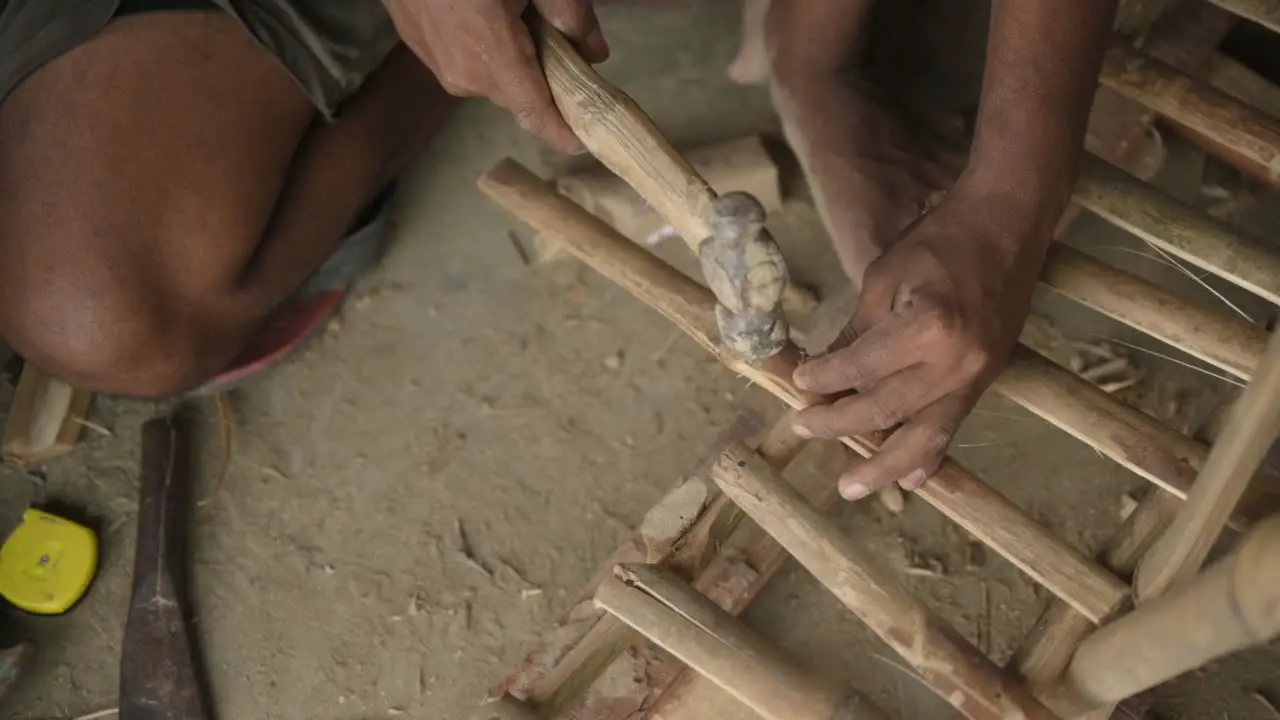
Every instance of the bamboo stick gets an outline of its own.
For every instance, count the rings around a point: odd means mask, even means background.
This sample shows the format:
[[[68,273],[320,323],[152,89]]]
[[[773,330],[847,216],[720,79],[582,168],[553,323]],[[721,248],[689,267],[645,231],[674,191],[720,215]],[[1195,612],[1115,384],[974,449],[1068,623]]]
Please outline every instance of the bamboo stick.
[[[93,393],[75,388],[41,370],[32,363],[26,363],[21,375],[0,445],[4,458],[18,466],[32,465],[68,452],[75,447],[81,434]]]
[[[1086,160],[1075,189],[1074,201],[1120,228],[1188,263],[1213,273],[1271,302],[1280,304],[1280,254],[1262,240],[1168,194],[1091,155]]]
[[[661,261],[630,243],[594,216],[550,189],[541,179],[512,161],[504,161],[480,179],[481,190],[539,231],[562,241],[576,256],[667,317],[728,366],[796,408],[805,407],[820,399],[797,389],[790,379],[799,358],[794,345],[758,366],[741,363],[728,354],[717,341],[711,293]],[[1126,586],[1051,533],[1006,498],[949,458],[916,494],[1092,619],[1100,620],[1116,609],[1128,594]],[[842,437],[842,441],[864,456],[874,455],[880,445],[872,439]]]
[[[693,584],[695,590],[715,600],[718,605],[733,615],[740,614],[789,560],[790,556],[771,536],[749,520],[745,520],[722,542],[714,543],[714,555]],[[699,718],[703,716],[697,706],[699,676],[676,663],[671,672],[673,678],[670,686],[652,706],[648,718]],[[840,501],[836,485],[828,474],[807,471],[791,478],[793,486],[811,505],[823,512],[828,511]],[[767,440],[758,452],[771,465],[778,467],[764,451],[769,444]],[[741,510],[723,495],[719,494],[737,514],[742,515]],[[663,674],[667,667],[650,667],[657,674]]]
[[[1200,75],[1213,86],[1275,118],[1280,118],[1280,87],[1266,77],[1232,57],[1219,51],[1210,56]]]
[[[1205,465],[1172,527],[1165,533],[1140,566],[1135,583],[1139,602],[1156,597],[1177,583],[1188,579],[1197,572],[1243,494],[1266,452],[1280,431],[1280,336],[1273,334],[1257,375],[1244,390],[1220,437],[1211,450]]]
[[[1167,154],[1159,132],[1153,125],[1156,115],[1151,109],[1103,85],[1095,94],[1085,144],[1089,151],[1139,177],[1150,178],[1160,169]],[[1228,12],[1203,2],[1177,2],[1161,15],[1146,32],[1134,32],[1132,36],[1141,36],[1142,51],[1185,72],[1196,72],[1238,20]],[[1072,204],[1059,227],[1070,223],[1080,208]]]
[[[1259,525],[1232,555],[1165,595],[1112,622],[1089,636],[1075,653],[1059,693],[1072,698],[1081,712],[1091,707],[1117,702],[1229,653],[1268,641],[1280,635],[1280,573],[1275,573],[1276,558],[1280,556],[1280,516]]]
[[[882,639],[916,669],[924,681],[966,717],[976,720],[1017,717],[1050,719],[1055,716],[915,597],[868,551],[856,545],[794,492],[778,475],[745,446],[737,445],[726,451],[713,467],[712,477],[719,487]]]
[[[1135,275],[1112,267],[1068,246],[1056,243],[1050,251],[1041,280],[1055,290],[1118,321],[1159,339],[1189,354],[1241,378],[1249,378],[1266,345],[1266,330],[1241,318],[1204,308]]]
[[[473,714],[471,720],[540,720],[536,714],[525,704],[509,696],[505,696],[487,703],[476,710]]]
[[[1103,85],[1143,104],[1177,123],[1211,139],[1249,165],[1258,168],[1270,184],[1280,181],[1280,121],[1222,91],[1180,72],[1169,65],[1128,46],[1114,45],[1106,54],[1099,80]]]
[[[1092,384],[1024,346],[1019,346],[993,386],[995,390],[1102,453],[1124,467],[1181,498],[1185,498],[1208,452],[1204,446],[1164,425],[1153,418],[1120,402]]]
[[[1254,22],[1267,28],[1273,32],[1280,33],[1280,4],[1273,0],[1210,0],[1214,4],[1244,19]]]
[[[885,716],[862,694],[849,691],[828,678],[798,666],[773,645],[750,631],[744,624],[669,573],[648,565],[618,566],[614,578],[599,588],[596,603],[715,683],[766,720],[885,720]]]

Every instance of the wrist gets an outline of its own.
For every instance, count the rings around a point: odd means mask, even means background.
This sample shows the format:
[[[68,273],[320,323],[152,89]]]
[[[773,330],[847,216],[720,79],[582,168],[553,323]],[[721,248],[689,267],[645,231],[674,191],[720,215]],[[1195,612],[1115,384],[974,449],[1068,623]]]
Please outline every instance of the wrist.
[[[975,152],[956,184],[956,188],[966,199],[984,204],[1007,220],[1012,226],[1024,228],[1028,232],[1049,238],[1056,224],[1070,201],[1075,181],[1076,169],[1074,159],[1070,162],[1043,163],[1010,161],[1007,156],[991,160]]]

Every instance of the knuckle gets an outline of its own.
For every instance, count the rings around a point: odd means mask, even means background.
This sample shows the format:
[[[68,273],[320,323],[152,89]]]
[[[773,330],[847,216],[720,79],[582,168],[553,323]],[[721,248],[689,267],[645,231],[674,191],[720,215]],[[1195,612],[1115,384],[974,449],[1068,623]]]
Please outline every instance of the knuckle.
[[[945,454],[953,439],[953,433],[946,428],[938,427],[933,427],[925,431],[922,438],[922,443],[928,454],[931,462],[935,460],[939,460]]]
[[[920,309],[920,321],[925,333],[933,340],[943,342],[949,342],[954,339],[957,333],[957,322],[954,316],[940,308],[936,304],[925,301],[917,304]]]
[[[841,387],[841,389],[852,389],[859,385],[863,380],[864,374],[857,363],[846,359],[844,359],[834,364],[833,369],[832,376]]]
[[[896,425],[902,420],[902,414],[895,405],[876,395],[872,395],[867,398],[870,405],[870,419],[876,429],[887,429]]]

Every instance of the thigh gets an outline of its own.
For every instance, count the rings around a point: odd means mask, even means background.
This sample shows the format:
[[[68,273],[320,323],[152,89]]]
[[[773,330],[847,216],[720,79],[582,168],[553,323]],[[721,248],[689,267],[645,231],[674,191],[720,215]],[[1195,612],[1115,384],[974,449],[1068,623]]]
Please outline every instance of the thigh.
[[[212,278],[225,277],[241,269],[267,226],[297,146],[317,113],[292,78],[234,19],[219,11],[131,15],[109,23],[103,31],[33,72],[0,105],[0,332],[21,348],[23,338],[56,320],[60,333],[72,336],[126,316],[150,318],[178,299],[157,290],[177,287],[197,294]]]

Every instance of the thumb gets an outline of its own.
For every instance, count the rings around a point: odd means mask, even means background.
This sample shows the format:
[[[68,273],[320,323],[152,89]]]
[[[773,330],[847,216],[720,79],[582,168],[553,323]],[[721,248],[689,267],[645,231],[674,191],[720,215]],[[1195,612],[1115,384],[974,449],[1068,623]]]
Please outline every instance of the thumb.
[[[608,58],[610,51],[590,0],[533,0],[533,4],[540,15],[572,41],[585,60],[591,63],[600,63]]]
[[[891,312],[898,285],[898,274],[895,270],[891,251],[873,262],[865,274],[855,310],[848,326],[851,339],[864,334],[882,318]]]

